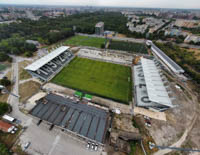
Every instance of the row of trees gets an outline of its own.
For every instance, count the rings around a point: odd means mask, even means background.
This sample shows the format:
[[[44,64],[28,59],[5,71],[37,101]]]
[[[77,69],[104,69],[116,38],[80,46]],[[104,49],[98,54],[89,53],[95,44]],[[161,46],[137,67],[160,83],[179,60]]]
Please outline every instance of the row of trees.
[[[183,49],[169,42],[164,44],[160,43],[156,43],[157,46],[164,51],[167,55],[178,63],[186,72],[192,78],[198,83],[200,84],[200,62],[196,57],[194,54],[194,52],[190,52],[185,49]]]
[[[54,19],[46,17],[42,17],[39,21],[34,21],[27,19],[21,19],[21,23],[13,23],[9,25],[4,25],[0,26],[0,40],[5,39],[12,37],[12,35],[17,33],[18,34],[22,37],[44,41],[44,43],[48,43],[51,44],[52,42],[52,38],[56,40],[55,38],[59,38],[62,39],[61,35],[63,35],[62,32],[66,33],[67,31],[67,36],[73,34],[72,32],[73,26],[76,26],[76,32],[84,33],[88,33],[91,34],[95,32],[95,24],[100,21],[103,21],[105,24],[105,29],[108,30],[116,31],[120,33],[128,34],[128,30],[126,26],[127,20],[120,12],[97,12],[93,13],[86,13],[71,15],[72,16],[54,18]],[[55,31],[61,32],[60,33],[52,32],[52,30],[57,30]]]
[[[200,25],[199,27],[193,28],[182,27],[183,31],[184,30],[190,31],[193,35],[194,34],[200,35]]]
[[[31,56],[33,52],[35,52],[37,49],[35,45],[33,44],[27,43],[26,40],[18,35],[13,35],[13,36],[7,39],[1,40],[0,43],[0,61],[12,61],[11,57],[8,56],[8,54],[10,54],[19,55],[24,53],[28,56]]]
[[[93,34],[95,31],[95,24],[100,21],[105,21],[105,29],[115,31],[126,34],[129,34],[128,30],[126,26],[127,19],[121,13],[117,12],[97,12],[93,13],[86,13],[71,15],[72,16],[54,18],[54,19],[46,17],[42,17],[39,21],[34,21],[27,19],[20,19],[21,22],[17,23],[12,23],[8,25],[0,25],[0,61],[8,60],[8,54],[17,54],[15,55],[26,53],[27,56],[31,56],[33,51],[37,50],[34,46],[26,43],[25,40],[29,39],[32,40],[36,40],[44,44],[50,44],[55,43],[63,39],[65,39],[74,35],[73,27],[76,27],[76,32]]]
[[[141,43],[126,42],[122,41],[111,41],[108,48],[111,49],[117,50],[121,50],[130,52],[139,53],[143,53],[147,54],[147,49],[145,45]]]

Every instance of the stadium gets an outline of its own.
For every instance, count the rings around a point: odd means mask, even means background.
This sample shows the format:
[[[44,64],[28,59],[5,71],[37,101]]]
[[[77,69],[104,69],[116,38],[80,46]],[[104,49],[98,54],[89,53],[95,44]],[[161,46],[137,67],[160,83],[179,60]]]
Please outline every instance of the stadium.
[[[119,63],[115,63],[116,60],[108,60],[102,61],[99,59],[95,59],[83,57],[79,54],[76,56],[71,52],[67,46],[62,46],[53,51],[47,55],[41,58],[25,68],[32,76],[40,79],[45,82],[52,82],[56,84],[76,90],[109,99],[127,104],[132,100],[131,79],[131,68],[125,64],[127,62]],[[121,59],[118,60],[121,61]],[[130,59],[129,62],[130,65]]]
[[[29,113],[39,121],[43,121],[75,136],[86,141],[90,141],[100,145],[104,145],[107,131],[110,125],[110,117],[108,107],[91,105],[86,102],[87,98],[81,97],[83,96],[78,94],[85,94],[85,96],[95,95],[110,100],[112,100],[127,104],[132,100],[132,77],[130,64],[133,58],[128,55],[125,62],[122,55],[112,56],[116,59],[106,59],[110,57],[107,55],[104,56],[105,59],[98,58],[98,59],[92,57],[85,57],[81,49],[78,54],[73,54],[67,46],[61,46],[43,57],[37,60],[25,68],[29,74],[43,82],[44,84],[49,83],[53,83],[57,85],[75,90],[74,97],[68,97],[59,93],[52,92],[35,101],[36,104]],[[101,54],[100,52],[90,50],[90,52]]]

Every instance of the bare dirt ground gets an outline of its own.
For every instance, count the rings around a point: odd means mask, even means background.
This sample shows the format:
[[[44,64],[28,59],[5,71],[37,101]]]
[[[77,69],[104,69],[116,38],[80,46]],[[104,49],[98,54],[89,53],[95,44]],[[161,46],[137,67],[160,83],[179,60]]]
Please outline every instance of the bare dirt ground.
[[[132,107],[130,103],[130,105],[123,104],[110,100],[95,96],[93,96],[92,101],[100,104],[110,108],[111,109],[120,109],[121,113],[127,114],[131,114]]]
[[[36,101],[47,95],[47,94],[41,91],[42,92],[39,92],[28,99],[25,105],[24,104],[24,109],[28,111],[29,111],[36,105]]]
[[[188,127],[193,119],[193,114],[196,108],[195,107],[195,103],[193,103],[189,97],[182,91],[174,87],[175,84],[171,83],[171,87],[174,95],[175,95],[176,99],[174,103],[178,106],[177,107],[169,110],[166,113],[167,120],[166,122],[154,120],[152,120],[152,126],[153,127],[149,128],[149,131],[155,141],[157,145],[163,145],[168,146],[180,139],[184,132],[186,128],[187,127]]]
[[[48,83],[44,85],[43,88],[44,90],[54,92],[62,93],[70,95],[73,95],[75,92],[76,91],[65,87],[60,86],[53,83]]]
[[[124,38],[127,36],[123,34],[117,34],[116,38],[117,37]]]
[[[19,89],[20,101],[23,102],[33,95],[39,91],[41,85],[38,83],[34,81],[30,81],[26,82],[22,84],[19,85]]]
[[[139,114],[150,117],[151,118],[163,121],[166,121],[166,114],[163,112],[156,112],[152,111],[142,108],[138,107],[134,107],[134,113],[135,115]]]
[[[194,52],[194,56],[199,60],[200,60],[200,49],[188,49],[189,52]]]
[[[113,120],[113,128],[117,128],[117,129],[128,132],[139,133],[139,132],[138,128],[134,127],[132,121],[132,116],[130,115],[118,115],[116,114]]]
[[[0,102],[7,102],[8,98],[9,95],[7,94],[2,94],[4,95],[0,95]]]
[[[32,61],[25,60],[20,62],[19,63],[19,79],[22,80],[23,80],[31,78],[31,75],[29,74],[28,73],[24,68],[30,64],[31,62]]]

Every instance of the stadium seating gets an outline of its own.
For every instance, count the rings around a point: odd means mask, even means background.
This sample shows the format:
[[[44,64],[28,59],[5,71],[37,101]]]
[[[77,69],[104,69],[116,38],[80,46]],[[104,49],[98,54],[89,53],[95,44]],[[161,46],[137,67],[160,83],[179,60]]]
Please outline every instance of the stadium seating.
[[[74,55],[68,50],[65,51],[48,62],[39,68],[35,71],[33,70],[29,70],[27,69],[28,72],[33,76],[38,78],[43,81],[47,81],[62,69],[63,66],[68,63],[73,59]]]

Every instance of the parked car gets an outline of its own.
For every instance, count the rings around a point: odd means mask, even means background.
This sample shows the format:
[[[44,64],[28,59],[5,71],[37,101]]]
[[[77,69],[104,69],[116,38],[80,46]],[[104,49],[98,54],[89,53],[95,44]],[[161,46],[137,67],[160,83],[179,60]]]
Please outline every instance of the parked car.
[[[95,151],[99,150],[98,149],[98,144],[96,144],[94,148]]]
[[[17,131],[19,129],[16,127],[12,130]]]
[[[147,116],[144,116],[144,119],[150,120],[151,119]]]
[[[15,134],[15,131],[13,130],[9,133],[14,134]]]
[[[145,120],[145,125],[149,127],[151,127],[151,122],[149,120]]]
[[[89,149],[91,144],[89,141],[86,146],[87,149]]]
[[[31,142],[28,142],[24,145],[24,149],[26,149],[30,146]]]
[[[151,142],[149,142],[149,147],[151,151],[154,147],[155,145],[155,144]]]
[[[91,149],[94,150],[95,146],[95,143],[92,143],[91,145]]]

